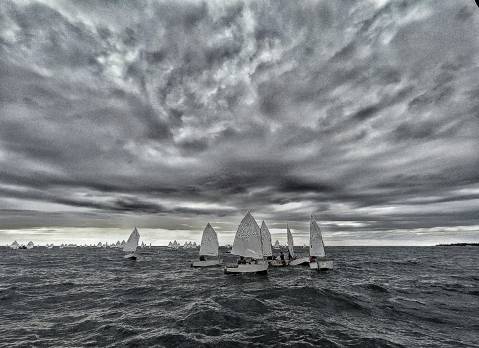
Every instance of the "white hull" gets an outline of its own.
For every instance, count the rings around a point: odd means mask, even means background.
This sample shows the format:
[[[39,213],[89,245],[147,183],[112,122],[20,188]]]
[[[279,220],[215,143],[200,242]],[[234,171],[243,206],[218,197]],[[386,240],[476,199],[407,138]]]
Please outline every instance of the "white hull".
[[[124,255],[124,259],[135,260],[137,259],[137,255],[135,253],[132,253]]]
[[[302,258],[295,259],[289,262],[289,265],[294,266],[303,265],[307,265],[309,262],[309,257],[300,257]]]
[[[259,264],[240,264],[236,267],[225,267],[224,271],[226,275],[227,274],[231,274],[252,273],[257,273],[259,272],[266,273],[268,268],[268,263],[263,263]]]
[[[218,266],[222,265],[221,260],[215,259],[212,260],[199,261],[195,261],[190,265],[193,267],[211,267]]]
[[[288,266],[288,262],[286,259],[284,262],[280,260],[271,260],[269,263],[271,267],[283,267]]]
[[[333,260],[319,260],[315,262],[309,264],[311,269],[315,269],[321,271],[325,271],[331,269],[333,269]]]
[[[318,265],[318,269],[319,271],[333,269],[333,260],[319,260],[317,261]]]

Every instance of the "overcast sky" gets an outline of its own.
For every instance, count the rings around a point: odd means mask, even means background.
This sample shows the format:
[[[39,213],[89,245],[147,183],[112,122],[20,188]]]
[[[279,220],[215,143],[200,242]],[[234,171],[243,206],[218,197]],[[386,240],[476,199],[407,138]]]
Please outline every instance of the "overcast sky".
[[[221,241],[230,241],[242,216],[250,209],[260,224],[264,218],[277,239],[285,240],[284,224],[288,221],[299,241],[306,240],[310,213],[317,216],[329,244],[429,244],[452,241],[479,241],[479,9],[472,0],[258,1],[6,1],[0,1],[0,242],[4,244],[16,239],[88,241],[118,239],[136,224],[146,240],[161,243],[173,238],[199,240],[201,231],[208,221],[219,231]]]

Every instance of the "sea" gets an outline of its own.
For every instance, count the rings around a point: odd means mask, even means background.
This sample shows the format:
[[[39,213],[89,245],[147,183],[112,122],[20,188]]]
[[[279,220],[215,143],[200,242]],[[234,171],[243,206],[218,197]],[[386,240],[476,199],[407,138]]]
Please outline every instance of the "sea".
[[[48,249],[39,247],[29,250],[12,250],[0,247],[0,347],[325,347],[479,347],[479,247],[328,247],[325,252],[335,260],[335,270],[323,273],[301,266],[268,269],[268,275],[225,275],[222,268],[196,269],[190,267],[190,262],[197,258],[197,250],[170,250],[159,247],[139,250],[140,258],[136,261],[123,260],[123,253],[118,249],[82,248]]]

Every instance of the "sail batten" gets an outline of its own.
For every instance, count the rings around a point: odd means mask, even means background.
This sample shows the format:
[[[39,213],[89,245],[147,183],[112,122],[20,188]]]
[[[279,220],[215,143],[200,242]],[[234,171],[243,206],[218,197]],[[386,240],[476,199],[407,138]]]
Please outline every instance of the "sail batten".
[[[294,257],[295,256],[294,251],[294,243],[292,234],[289,228],[289,226],[287,226],[287,235],[288,249],[291,256],[292,257]]]
[[[263,221],[260,229],[262,241],[262,244],[263,256],[266,257],[272,256],[272,244],[270,231],[264,221]]]
[[[321,231],[317,223],[314,219],[315,218],[311,217],[310,228],[310,256],[323,257],[325,256],[325,253],[323,240],[322,236]]]
[[[138,232],[136,227],[135,227],[124,246],[123,249],[124,252],[135,252],[138,246],[139,241],[140,237],[139,232]]]
[[[205,228],[203,232],[200,248],[199,254],[205,256],[212,256],[217,257],[218,253],[219,245],[216,231],[214,230],[212,226],[208,223]],[[192,249],[193,247],[192,243],[191,245]]]
[[[234,242],[231,254],[237,255],[245,257],[250,257],[256,259],[263,259],[263,252],[261,236],[261,232],[260,228],[255,220],[249,212],[248,212],[241,222],[236,233]]]

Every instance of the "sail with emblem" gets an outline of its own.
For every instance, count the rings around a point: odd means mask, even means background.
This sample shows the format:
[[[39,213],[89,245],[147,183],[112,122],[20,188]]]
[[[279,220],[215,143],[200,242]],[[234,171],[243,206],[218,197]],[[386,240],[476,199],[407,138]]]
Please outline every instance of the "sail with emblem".
[[[136,228],[136,226],[130,235],[126,243],[123,248],[123,251],[126,252],[135,252],[137,248],[140,237],[140,235]]]
[[[260,228],[255,220],[249,212],[248,212],[241,222],[236,233],[232,250],[231,254],[257,259],[262,259],[263,257],[262,241]]]
[[[205,228],[203,232],[200,248],[199,255],[206,256],[212,256],[217,257],[218,253],[219,245],[216,231],[212,227],[209,222]]]
[[[272,256],[272,244],[270,231],[264,221],[263,221],[260,229],[261,233],[262,242],[263,256],[266,257]]]
[[[293,237],[288,225],[287,226],[287,237],[288,249],[291,256],[292,257],[294,258],[295,254],[294,253],[294,244]]]
[[[325,256],[325,253],[323,240],[320,228],[314,218],[311,215],[310,230],[310,256],[323,257]]]

